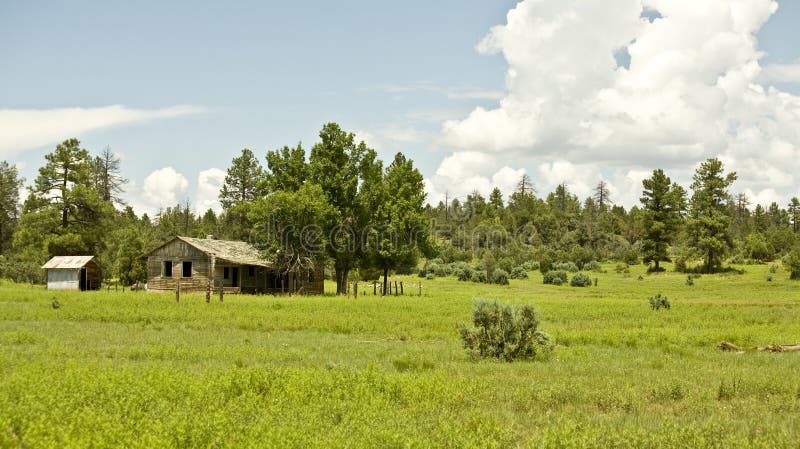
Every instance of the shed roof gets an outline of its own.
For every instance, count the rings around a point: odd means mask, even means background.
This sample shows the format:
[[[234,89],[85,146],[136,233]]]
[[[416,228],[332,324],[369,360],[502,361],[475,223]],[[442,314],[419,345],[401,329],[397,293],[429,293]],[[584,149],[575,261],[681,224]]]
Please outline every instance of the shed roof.
[[[44,265],[40,268],[47,269],[81,269],[94,259],[94,256],[56,256],[52,258]]]
[[[248,265],[266,267],[270,267],[271,263],[263,257],[260,251],[249,243],[238,241],[231,241],[211,239],[201,239],[181,236],[177,236],[172,241],[176,239],[183,241],[204,253],[217,259],[241,265]]]

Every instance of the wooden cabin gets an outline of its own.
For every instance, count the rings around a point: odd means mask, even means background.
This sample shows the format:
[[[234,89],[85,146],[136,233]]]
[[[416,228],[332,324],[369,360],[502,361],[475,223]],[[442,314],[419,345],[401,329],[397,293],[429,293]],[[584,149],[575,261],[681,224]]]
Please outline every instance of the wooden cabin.
[[[218,240],[211,237],[205,239],[177,236],[146,254],[148,279],[147,289],[155,291],[175,291],[180,284],[181,291],[205,291],[210,287],[216,290],[222,285],[226,293],[288,293],[323,294],[323,273],[321,267],[309,274],[307,279],[294,276],[280,275],[269,260],[265,259],[257,248],[245,242]]]
[[[96,290],[101,289],[102,279],[102,274],[101,269],[94,256],[56,256],[49,260],[42,268],[46,270],[47,286],[47,290],[73,290],[77,291]]]

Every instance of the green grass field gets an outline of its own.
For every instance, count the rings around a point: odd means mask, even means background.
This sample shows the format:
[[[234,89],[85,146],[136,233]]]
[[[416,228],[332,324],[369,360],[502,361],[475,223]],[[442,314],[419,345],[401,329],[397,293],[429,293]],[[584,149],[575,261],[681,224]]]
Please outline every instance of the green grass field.
[[[750,348],[771,343],[800,343],[800,282],[790,282],[782,269],[767,283],[768,266],[746,266],[747,274],[704,276],[687,287],[685,275],[673,273],[640,276],[645,267],[632,267],[631,274],[598,273],[599,287],[542,286],[540,273],[506,287],[439,279],[424,281],[423,296],[377,298],[226,296],[225,301],[206,304],[203,295],[183,295],[178,305],[172,295],[127,292],[57,293],[38,287],[7,284],[0,286],[0,447],[398,447],[599,447],[799,447],[800,430],[800,353],[721,353],[715,346],[723,340]],[[543,360],[509,363],[471,360],[461,346],[456,326],[470,319],[475,298],[534,304],[542,317],[543,327],[559,345]],[[670,311],[651,311],[647,299],[660,291],[673,303]],[[50,306],[54,296],[62,304],[58,310]]]

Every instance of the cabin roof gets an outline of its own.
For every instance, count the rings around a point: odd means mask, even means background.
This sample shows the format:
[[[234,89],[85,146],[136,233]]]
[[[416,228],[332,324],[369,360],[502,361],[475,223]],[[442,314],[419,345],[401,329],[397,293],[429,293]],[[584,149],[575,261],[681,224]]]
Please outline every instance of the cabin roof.
[[[266,267],[270,267],[271,263],[263,257],[259,250],[247,242],[210,239],[201,239],[181,236],[177,236],[163,245],[158,248],[160,248],[176,240],[180,240],[192,246],[202,252],[219,260],[241,265],[248,265]],[[154,250],[147,254],[152,254]]]
[[[94,259],[94,256],[56,256],[52,258],[44,265],[40,268],[47,269],[81,269]]]

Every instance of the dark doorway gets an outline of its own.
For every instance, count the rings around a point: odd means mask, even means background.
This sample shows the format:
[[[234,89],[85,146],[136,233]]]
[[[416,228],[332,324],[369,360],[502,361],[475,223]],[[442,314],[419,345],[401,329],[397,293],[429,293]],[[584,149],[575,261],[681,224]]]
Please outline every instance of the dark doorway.
[[[235,287],[239,287],[239,267],[233,267],[232,270],[232,286]]]
[[[80,269],[79,280],[79,290],[82,291],[86,291],[87,289],[87,272],[86,268],[82,268]]]

